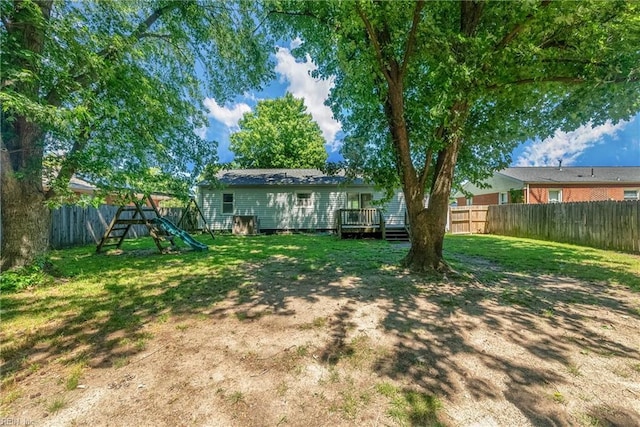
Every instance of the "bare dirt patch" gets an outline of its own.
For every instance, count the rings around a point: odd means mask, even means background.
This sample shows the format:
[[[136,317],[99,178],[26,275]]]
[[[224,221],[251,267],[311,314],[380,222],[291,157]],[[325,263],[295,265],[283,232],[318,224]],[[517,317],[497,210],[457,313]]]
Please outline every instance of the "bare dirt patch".
[[[285,258],[271,259],[247,268],[243,293],[191,312],[153,317],[137,333],[146,338],[143,344],[130,342],[131,351],[111,352],[107,349],[84,360],[76,387],[68,387],[71,365],[39,360],[40,367],[17,378],[6,417],[42,425],[180,425],[237,426],[418,425],[476,426],[640,425],[640,296],[621,286],[607,286],[562,277],[509,274],[500,279],[482,282],[472,278],[435,283],[392,267],[354,276],[337,270],[318,274]],[[493,268],[481,260],[467,259],[477,270]],[[70,347],[67,360],[77,351]]]

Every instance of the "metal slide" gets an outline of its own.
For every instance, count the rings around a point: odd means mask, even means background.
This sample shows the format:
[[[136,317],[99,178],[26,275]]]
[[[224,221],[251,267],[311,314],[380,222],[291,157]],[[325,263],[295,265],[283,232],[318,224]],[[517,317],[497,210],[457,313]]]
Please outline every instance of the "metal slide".
[[[169,220],[165,218],[161,217],[156,217],[151,220],[151,222],[159,226],[167,232],[171,234],[180,238],[185,243],[196,251],[201,251],[208,250],[208,246],[196,240],[192,237],[185,231],[179,228]]]

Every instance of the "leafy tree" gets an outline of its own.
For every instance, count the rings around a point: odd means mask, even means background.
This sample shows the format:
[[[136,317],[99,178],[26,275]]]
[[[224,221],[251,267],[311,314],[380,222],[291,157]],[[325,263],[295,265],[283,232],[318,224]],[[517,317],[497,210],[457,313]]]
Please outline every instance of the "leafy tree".
[[[2,230],[2,269],[26,263],[47,249],[50,224],[49,206],[64,195],[72,174],[80,173],[106,190],[130,189],[142,192],[159,191],[186,192],[191,176],[196,176],[202,165],[215,161],[215,144],[199,138],[193,130],[206,124],[201,103],[206,94],[224,100],[232,94],[256,87],[272,77],[268,57],[271,44],[255,20],[256,4],[241,0],[234,2],[144,0],[81,2],[46,0],[0,0],[1,83],[2,121],[1,162]],[[50,182],[43,188],[43,178]]]
[[[640,3],[631,1],[511,1],[429,1],[382,2],[364,1],[320,2],[273,1],[270,5],[274,28],[290,38],[300,36],[304,43],[294,52],[300,55],[309,54],[319,66],[317,74],[336,77],[330,103],[347,136],[343,150],[348,166],[386,187],[403,186],[411,232],[411,248],[403,263],[416,271],[447,271],[442,252],[449,197],[457,176],[477,182],[510,162],[509,154],[518,143],[528,138],[544,138],[559,128],[568,131],[590,121],[596,124],[628,118],[640,109]]]
[[[231,135],[231,149],[236,155],[234,161],[240,168],[321,168],[326,162],[328,156],[324,146],[325,141],[318,125],[306,110],[303,100],[294,98],[292,94],[287,93],[283,98],[259,101],[255,112],[247,112],[239,122],[240,131]]]

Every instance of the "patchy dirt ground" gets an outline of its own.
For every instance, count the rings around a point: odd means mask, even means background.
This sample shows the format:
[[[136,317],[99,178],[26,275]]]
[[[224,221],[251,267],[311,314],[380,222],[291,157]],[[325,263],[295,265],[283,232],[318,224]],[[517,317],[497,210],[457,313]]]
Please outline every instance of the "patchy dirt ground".
[[[104,351],[88,360],[75,389],[66,392],[63,383],[70,373],[55,362],[20,379],[20,396],[13,401],[5,421],[55,426],[150,425],[249,426],[343,426],[358,425],[533,426],[597,425],[640,426],[640,296],[622,287],[608,287],[561,277],[531,277],[515,273],[497,281],[449,280],[431,284],[395,268],[358,277],[331,273],[320,277],[296,270],[297,266],[286,259],[272,259],[249,270],[243,298],[232,298],[196,313],[158,317],[143,326],[149,339],[142,347],[120,354]],[[479,259],[466,259],[479,270],[494,268]]]

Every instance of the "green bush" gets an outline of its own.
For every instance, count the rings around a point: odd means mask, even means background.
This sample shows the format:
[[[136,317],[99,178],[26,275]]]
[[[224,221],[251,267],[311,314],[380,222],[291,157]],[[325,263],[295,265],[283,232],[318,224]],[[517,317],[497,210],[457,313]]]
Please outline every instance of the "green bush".
[[[0,276],[0,292],[16,292],[28,288],[46,285],[53,282],[53,277],[47,273],[47,268],[51,265],[49,261],[43,259],[35,262],[31,265],[3,272]]]

